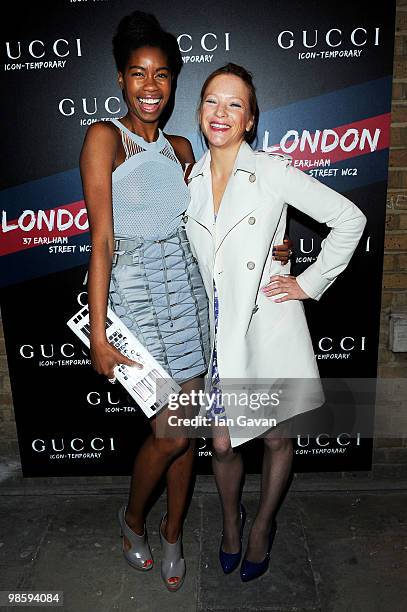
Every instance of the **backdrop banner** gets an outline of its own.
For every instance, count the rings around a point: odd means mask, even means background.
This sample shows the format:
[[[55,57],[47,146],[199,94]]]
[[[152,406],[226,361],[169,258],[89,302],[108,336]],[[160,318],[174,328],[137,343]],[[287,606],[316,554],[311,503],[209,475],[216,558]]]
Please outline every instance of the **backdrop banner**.
[[[2,315],[24,476],[103,475],[129,474],[138,448],[149,429],[148,421],[127,393],[92,371],[88,352],[65,323],[87,300],[85,280],[90,249],[89,232],[78,167],[79,154],[87,127],[95,121],[121,117],[127,112],[117,82],[111,40],[120,18],[136,9],[144,10],[146,5],[129,0],[62,0],[55,2],[15,3],[7,20],[1,58],[3,77],[2,115],[11,127],[3,132],[4,157],[1,199]],[[209,73],[229,61],[243,65],[253,73],[261,111],[256,148],[290,154],[294,165],[353,200],[369,218],[365,233],[348,268],[318,302],[308,300],[305,305],[321,376],[332,379],[375,379],[377,365],[389,144],[395,9],[394,0],[376,5],[364,0],[322,4],[316,0],[252,0],[249,10],[244,0],[193,2],[186,7],[183,1],[150,0],[148,8],[168,30],[177,36],[184,63],[177,87],[175,108],[164,131],[189,137],[198,159],[205,149],[197,131],[196,111],[200,87]],[[371,467],[372,438],[360,435],[329,437],[321,430],[294,440],[296,471],[367,470]],[[316,259],[327,229],[292,209],[288,232],[294,243],[293,270],[297,275]],[[244,445],[248,471],[257,472],[262,462],[261,440]],[[197,444],[197,470],[202,473],[210,471],[210,444],[202,437]]]

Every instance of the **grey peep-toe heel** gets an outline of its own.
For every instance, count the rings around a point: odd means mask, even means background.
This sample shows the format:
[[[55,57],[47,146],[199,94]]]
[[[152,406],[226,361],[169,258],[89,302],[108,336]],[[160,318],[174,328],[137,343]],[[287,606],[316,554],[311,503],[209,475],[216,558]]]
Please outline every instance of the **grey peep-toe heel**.
[[[130,543],[130,549],[126,550],[123,542],[123,554],[127,562],[134,568],[143,571],[151,570],[153,566],[153,560],[147,537],[146,527],[144,524],[144,531],[143,535],[136,534],[128,525],[125,519],[126,509],[126,504],[120,508],[118,515],[121,530],[120,535],[126,537]]]
[[[182,531],[175,543],[169,543],[164,536],[162,532],[162,524],[166,516],[166,513],[162,518],[159,527],[159,532],[163,555],[161,563],[161,575],[165,585],[169,591],[176,591],[181,587],[185,577],[186,569],[185,559],[183,558],[182,545]],[[176,582],[172,583],[168,580],[178,578]]]

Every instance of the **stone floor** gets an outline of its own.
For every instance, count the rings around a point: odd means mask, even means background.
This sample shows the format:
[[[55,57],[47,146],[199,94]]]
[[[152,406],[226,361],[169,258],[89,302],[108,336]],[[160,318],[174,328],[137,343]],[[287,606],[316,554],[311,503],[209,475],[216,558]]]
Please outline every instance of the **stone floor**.
[[[150,514],[147,524],[155,562],[154,569],[144,575],[134,570],[123,560],[116,516],[118,507],[126,500],[121,492],[66,494],[50,489],[39,494],[11,494],[3,491],[0,504],[0,590],[43,590],[64,591],[64,612],[138,612],[247,611],[400,612],[407,610],[407,491],[290,491],[279,513],[277,534],[273,548],[269,572],[258,580],[248,584],[241,583],[238,572],[224,576],[218,563],[217,552],[219,541],[220,511],[216,493],[196,490],[184,530],[184,549],[187,565],[187,575],[182,589],[176,593],[168,593],[161,582],[159,567],[160,555],[158,523],[165,506],[161,497]],[[244,495],[249,527],[256,505],[257,494],[251,490]],[[35,610],[49,609],[43,606]]]

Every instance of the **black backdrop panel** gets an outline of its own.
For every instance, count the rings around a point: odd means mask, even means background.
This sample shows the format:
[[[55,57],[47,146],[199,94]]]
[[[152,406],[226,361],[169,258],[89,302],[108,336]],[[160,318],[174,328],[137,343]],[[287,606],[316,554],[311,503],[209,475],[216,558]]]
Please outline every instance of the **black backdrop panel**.
[[[125,0],[87,1],[62,1],[33,3],[26,7],[16,4],[7,23],[1,58],[5,94],[0,103],[10,129],[2,134],[5,158],[1,197],[2,311],[23,470],[25,475],[129,474],[135,453],[148,430],[148,423],[128,396],[92,371],[87,353],[65,325],[66,321],[86,300],[84,281],[89,253],[89,236],[77,161],[86,129],[92,122],[123,116],[126,112],[117,83],[110,41],[120,17],[144,5]],[[295,165],[352,199],[368,217],[368,225],[351,265],[318,302],[306,302],[306,311],[322,377],[372,378],[376,376],[389,141],[395,2],[374,6],[368,1],[331,3],[272,0],[252,0],[249,9],[244,1],[193,3],[151,1],[148,8],[178,39],[185,63],[177,87],[175,108],[165,131],[189,137],[198,158],[204,149],[197,132],[196,109],[200,88],[208,73],[228,61],[239,62],[254,73],[261,113],[256,146],[291,154]],[[297,440],[295,462],[296,470],[363,470],[371,467],[371,439],[354,439],[344,448],[333,438],[324,451],[319,438]],[[316,258],[327,229],[294,211],[290,212],[289,233],[294,242],[294,273],[299,273]],[[257,440],[245,448],[249,471],[259,470],[262,446]],[[199,472],[210,470],[209,442],[200,439],[197,452]]]

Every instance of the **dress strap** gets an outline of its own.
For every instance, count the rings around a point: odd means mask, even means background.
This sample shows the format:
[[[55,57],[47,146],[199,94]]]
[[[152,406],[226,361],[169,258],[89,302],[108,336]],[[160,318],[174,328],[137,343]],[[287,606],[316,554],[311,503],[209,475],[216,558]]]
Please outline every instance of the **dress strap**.
[[[136,154],[142,152],[146,150],[131,137],[133,134],[117,119],[113,118],[111,120],[120,130],[123,147],[126,154],[126,160]]]
[[[158,152],[163,155],[172,161],[178,164],[180,163],[171,144],[168,139],[164,137],[164,143],[165,141],[164,147]]]
[[[133,140],[123,131],[121,131],[121,136],[124,149],[126,153],[126,159],[138,153],[140,153],[146,150]]]

